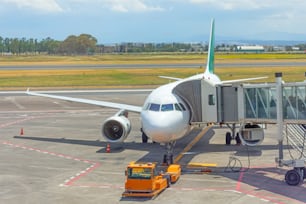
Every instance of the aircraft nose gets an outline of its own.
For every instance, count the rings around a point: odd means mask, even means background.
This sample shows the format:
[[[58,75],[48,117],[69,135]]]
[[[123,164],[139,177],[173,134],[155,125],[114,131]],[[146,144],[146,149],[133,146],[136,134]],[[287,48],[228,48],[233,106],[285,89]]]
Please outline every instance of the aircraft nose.
[[[147,112],[144,114],[142,114],[142,126],[143,130],[153,141],[161,143],[166,143],[177,139],[181,137],[186,133],[186,129],[188,125],[187,123],[182,116],[183,115],[172,113],[163,113],[163,114],[152,112]]]

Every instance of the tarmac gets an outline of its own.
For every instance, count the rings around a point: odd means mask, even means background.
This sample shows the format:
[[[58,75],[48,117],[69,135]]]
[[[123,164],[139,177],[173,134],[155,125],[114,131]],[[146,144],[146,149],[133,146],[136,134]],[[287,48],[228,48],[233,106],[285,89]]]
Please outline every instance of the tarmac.
[[[284,181],[284,176],[288,168],[277,166],[274,160],[278,155],[278,150],[275,125],[268,125],[265,134],[265,139],[262,144],[256,147],[247,147],[235,144],[234,140],[230,146],[225,146],[225,133],[229,130],[224,127],[215,126],[210,130],[188,151],[183,151],[202,130],[197,128],[189,135],[178,141],[175,150],[175,157],[182,156],[178,162],[183,166],[183,173],[179,181],[153,199],[135,198],[125,198],[121,197],[124,190],[125,168],[130,161],[162,162],[164,146],[150,142],[146,144],[141,144],[140,119],[138,114],[130,113],[129,118],[132,123],[132,131],[123,144],[110,144],[110,153],[106,151],[107,142],[101,137],[101,124],[107,118],[115,114],[118,110],[76,103],[6,92],[0,95],[0,203],[12,204],[19,203],[77,203],[101,203],[105,204],[122,203],[126,204],[142,202],[147,203],[223,203],[247,204],[269,203],[280,204],[287,203],[306,203],[306,182],[298,186],[288,186]],[[65,95],[83,98],[101,100],[138,105],[142,105],[147,94],[142,92],[130,92],[80,93],[61,93]],[[215,164],[217,167],[186,168],[189,162]],[[290,160],[289,151],[285,148],[284,157]]]

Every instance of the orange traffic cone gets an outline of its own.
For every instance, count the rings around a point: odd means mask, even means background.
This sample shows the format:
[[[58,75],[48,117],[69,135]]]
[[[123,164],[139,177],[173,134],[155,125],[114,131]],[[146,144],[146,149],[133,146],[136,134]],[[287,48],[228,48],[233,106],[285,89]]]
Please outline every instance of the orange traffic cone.
[[[20,131],[20,136],[24,135],[24,131],[22,127]]]
[[[110,153],[111,149],[110,151],[110,144],[107,144],[106,151],[108,153]]]

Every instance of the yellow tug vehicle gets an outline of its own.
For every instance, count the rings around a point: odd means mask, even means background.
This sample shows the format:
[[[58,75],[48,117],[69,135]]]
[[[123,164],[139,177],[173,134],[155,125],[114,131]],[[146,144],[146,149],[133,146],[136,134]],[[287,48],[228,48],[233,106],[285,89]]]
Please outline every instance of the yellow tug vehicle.
[[[139,163],[131,162],[127,167],[125,172],[126,176],[125,187],[125,192],[121,195],[124,197],[154,197],[156,196],[172,184],[176,182],[179,178],[181,174],[181,166],[176,164],[172,164],[167,167],[162,168],[157,170],[157,163]],[[164,172],[164,168],[166,171]]]

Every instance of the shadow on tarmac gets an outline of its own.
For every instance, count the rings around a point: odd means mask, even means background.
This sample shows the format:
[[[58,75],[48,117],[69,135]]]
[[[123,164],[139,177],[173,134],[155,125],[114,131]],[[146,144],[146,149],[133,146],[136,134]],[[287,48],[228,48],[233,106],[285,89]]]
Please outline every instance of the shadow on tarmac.
[[[214,135],[214,131],[212,129],[202,137],[198,143],[193,146],[189,153],[185,153],[179,163],[183,166],[183,173],[191,173],[184,170],[184,168],[198,154],[217,152],[228,152],[229,160],[227,166],[219,167],[214,167],[210,174],[218,176],[222,176],[233,180],[237,182],[237,190],[243,193],[255,195],[261,197],[268,197],[267,192],[273,193],[272,201],[281,199],[297,201],[304,203],[306,200],[306,190],[303,185],[295,186],[289,186],[282,180],[276,177],[284,177],[287,170],[274,167],[251,167],[250,160],[254,157],[258,157],[262,156],[262,151],[269,150],[276,150],[279,148],[275,145],[261,145],[254,147],[248,147],[236,145],[210,144],[210,140]],[[147,143],[125,142],[123,143],[111,143],[111,153],[120,153],[127,149],[130,149],[140,151],[147,151],[148,153],[138,160],[138,162],[161,162],[165,148],[157,143]],[[58,138],[51,138],[23,136],[15,136],[14,138],[19,139],[34,140],[38,141],[90,146],[101,147],[96,153],[106,153],[106,146],[110,143],[97,140],[94,141],[74,139]],[[193,130],[188,137],[184,137],[177,141],[174,151],[174,156],[179,155],[185,147],[188,144],[198,135],[201,130]],[[141,202],[146,201],[146,198],[130,200],[134,198],[122,198],[122,201],[130,201]],[[159,161],[156,161],[157,157]],[[285,146],[284,148],[289,148]]]

